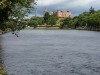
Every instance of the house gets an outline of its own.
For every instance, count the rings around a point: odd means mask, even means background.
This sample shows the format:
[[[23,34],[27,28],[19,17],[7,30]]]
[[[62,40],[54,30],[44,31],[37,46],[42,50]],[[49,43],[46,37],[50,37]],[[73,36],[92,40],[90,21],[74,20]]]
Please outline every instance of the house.
[[[72,17],[70,16],[72,15],[70,11],[66,11],[58,10],[50,12],[46,9],[45,8],[44,13],[47,12],[49,12],[49,15],[56,15],[59,19],[63,19],[68,17]]]

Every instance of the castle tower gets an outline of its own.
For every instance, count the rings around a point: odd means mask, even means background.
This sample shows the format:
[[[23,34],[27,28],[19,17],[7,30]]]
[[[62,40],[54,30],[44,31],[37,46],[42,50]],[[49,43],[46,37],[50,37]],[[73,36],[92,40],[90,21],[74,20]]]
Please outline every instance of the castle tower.
[[[47,8],[45,8],[44,13],[48,12]]]
[[[37,8],[35,8],[35,17],[37,17]]]

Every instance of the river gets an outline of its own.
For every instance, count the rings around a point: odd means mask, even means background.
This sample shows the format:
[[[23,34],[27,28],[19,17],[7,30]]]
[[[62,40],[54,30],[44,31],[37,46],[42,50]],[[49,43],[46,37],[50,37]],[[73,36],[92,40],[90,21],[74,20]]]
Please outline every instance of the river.
[[[23,30],[19,32],[19,37],[17,37],[13,34],[11,33],[7,33],[1,36],[0,37],[0,45],[2,53],[2,57],[4,61],[4,67],[8,74],[9,75],[100,75],[100,32],[92,31],[71,30],[70,30]]]

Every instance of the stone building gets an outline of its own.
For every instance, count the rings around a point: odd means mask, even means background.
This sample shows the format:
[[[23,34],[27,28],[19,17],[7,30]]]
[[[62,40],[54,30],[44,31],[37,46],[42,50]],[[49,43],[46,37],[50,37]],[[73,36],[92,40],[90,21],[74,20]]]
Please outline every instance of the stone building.
[[[63,19],[68,17],[72,17],[70,16],[72,15],[70,11],[66,11],[58,10],[51,12],[50,13],[46,8],[44,12],[49,12],[49,14],[52,15],[56,15],[59,19]]]
[[[58,11],[54,11],[53,14],[57,15],[57,17],[63,19],[64,18],[71,17],[71,12],[70,11],[66,11],[56,10]]]

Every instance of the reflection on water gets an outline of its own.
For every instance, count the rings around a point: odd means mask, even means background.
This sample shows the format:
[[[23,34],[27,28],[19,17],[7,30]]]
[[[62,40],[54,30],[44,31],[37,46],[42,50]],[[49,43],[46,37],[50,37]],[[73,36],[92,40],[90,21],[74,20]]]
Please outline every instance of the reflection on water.
[[[3,57],[5,64],[5,68],[7,71],[9,75],[100,75],[100,34],[99,32],[89,31],[68,30],[24,30],[20,32],[20,37],[16,37],[16,36],[11,34],[11,33],[4,34],[2,37],[2,41]]]

